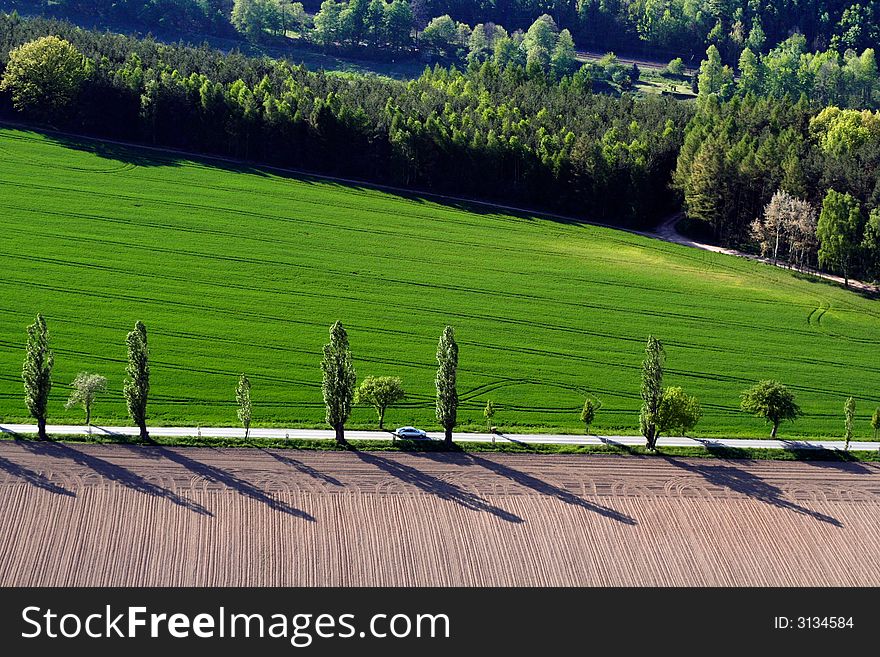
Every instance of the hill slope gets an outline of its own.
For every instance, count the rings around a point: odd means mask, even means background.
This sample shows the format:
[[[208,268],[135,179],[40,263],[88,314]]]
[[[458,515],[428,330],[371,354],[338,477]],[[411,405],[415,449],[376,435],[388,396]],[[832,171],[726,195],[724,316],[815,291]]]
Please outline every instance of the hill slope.
[[[807,417],[783,428],[783,434],[839,434],[845,396],[858,397],[858,436],[869,436],[867,418],[880,401],[880,304],[827,284],[800,280],[787,271],[604,228],[499,214],[321,180],[158,155],[154,152],[0,129],[0,174],[3,245],[0,255],[0,419],[25,419],[20,377],[25,329],[39,310],[47,316],[57,357],[49,420],[74,422],[81,414],[63,409],[67,383],[82,369],[106,374],[110,390],[96,405],[96,422],[118,421],[126,413],[120,393],[124,369],[126,333],[139,318],[149,327],[153,380],[150,413],[153,423],[235,424],[234,389],[239,372],[252,377],[255,424],[320,424],[323,418],[318,362],[329,324],[340,318],[348,328],[359,377],[374,374],[400,375],[409,393],[408,401],[388,412],[388,424],[433,425],[433,382],[436,342],[444,324],[454,324],[460,344],[461,420],[480,426],[487,398],[497,405],[496,424],[578,430],[578,412],[587,391],[603,401],[595,428],[636,431],[640,367],[647,334],[659,335],[668,349],[667,385],[680,385],[701,398],[705,415],[697,434],[765,434],[764,425],[738,411],[739,392],[758,378],[777,377],[794,387]],[[356,409],[352,424],[371,425],[375,416],[370,409]]]

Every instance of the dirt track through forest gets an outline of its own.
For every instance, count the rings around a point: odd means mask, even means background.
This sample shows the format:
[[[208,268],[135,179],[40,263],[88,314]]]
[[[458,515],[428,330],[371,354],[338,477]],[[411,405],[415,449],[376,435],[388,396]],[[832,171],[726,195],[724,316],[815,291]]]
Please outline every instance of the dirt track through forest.
[[[348,452],[107,446],[11,441],[0,444],[0,585],[289,585],[467,585],[880,585],[880,518],[880,463],[738,461],[653,457]]]

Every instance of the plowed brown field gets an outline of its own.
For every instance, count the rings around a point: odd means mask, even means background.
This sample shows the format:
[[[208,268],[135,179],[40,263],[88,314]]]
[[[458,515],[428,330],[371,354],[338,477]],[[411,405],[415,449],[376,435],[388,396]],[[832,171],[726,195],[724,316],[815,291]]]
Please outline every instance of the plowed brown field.
[[[0,585],[329,585],[880,585],[880,464],[705,460],[656,457],[335,452],[244,449],[226,450],[4,442],[0,444]]]

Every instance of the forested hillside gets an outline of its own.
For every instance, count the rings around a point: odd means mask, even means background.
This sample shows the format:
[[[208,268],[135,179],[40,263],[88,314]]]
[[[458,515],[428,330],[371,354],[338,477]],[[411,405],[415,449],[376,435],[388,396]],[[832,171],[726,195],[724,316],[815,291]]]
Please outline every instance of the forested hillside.
[[[627,68],[611,59],[567,69],[533,54],[549,51],[543,40],[563,41],[563,34],[540,18],[515,46],[503,48],[468,58],[468,65],[427,68],[419,78],[408,81],[314,71],[279,60],[85,30],[64,22],[4,15],[0,17],[0,111],[3,115],[88,134],[166,146],[459,195],[510,202],[609,223],[646,226],[682,206],[696,226],[705,226],[716,242],[753,251],[803,267],[820,268],[852,278],[880,278],[880,78],[873,49],[810,51],[804,35],[794,35],[762,55],[745,49],[736,69],[725,63],[718,48],[710,46],[696,76],[697,101],[683,102],[669,95],[634,96],[626,91]]]
[[[460,26],[499,25],[509,33],[527,30],[540,15],[548,14],[561,30],[567,30],[580,48],[644,53],[656,58],[680,56],[697,64],[709,45],[715,45],[727,63],[735,64],[746,47],[755,53],[765,52],[793,34],[803,34],[810,51],[876,48],[880,42],[880,0],[770,0],[762,3],[751,0],[497,0],[305,0],[296,3],[289,0],[4,0],[2,6],[54,16],[86,19],[148,30],[174,30],[179,32],[229,34],[236,30],[251,38],[267,33],[306,32],[314,27],[325,35],[315,37],[319,43],[329,35],[342,41],[353,37],[370,38],[369,28],[378,24],[380,15],[389,13],[399,38],[416,46],[418,39],[410,39],[406,26],[420,32],[436,18],[447,17],[451,20],[440,30],[453,40],[462,36]],[[464,34],[461,45],[466,48],[468,36]],[[367,32],[361,32],[366,19]]]
[[[252,59],[204,48],[164,45],[151,41],[85,31],[67,24],[39,19],[26,21],[0,16],[0,65],[6,66],[10,50],[46,35],[60,35],[84,56],[84,64],[54,52],[52,43],[21,54],[24,62],[56,57],[62,85],[75,80],[76,88],[65,95],[48,88],[18,103],[16,115],[91,134],[140,141],[416,187],[512,201],[620,223],[645,223],[671,208],[674,198],[668,183],[692,107],[661,96],[641,99],[594,94],[589,76],[567,76],[559,83],[539,69],[529,72],[519,65],[499,66],[491,60],[459,72],[438,67],[407,83],[370,76],[339,76],[267,59]],[[8,115],[14,94],[1,94]]]
[[[674,178],[689,217],[708,226],[718,243],[757,249],[763,254],[798,265],[819,266],[845,276],[880,278],[880,112],[872,111],[880,106],[880,80],[874,51],[848,52],[842,57],[836,51],[808,52],[803,36],[795,35],[766,55],[754,58],[747,50],[736,79],[733,70],[722,64],[717,48],[710,47],[698,79],[697,112],[689,124]]]

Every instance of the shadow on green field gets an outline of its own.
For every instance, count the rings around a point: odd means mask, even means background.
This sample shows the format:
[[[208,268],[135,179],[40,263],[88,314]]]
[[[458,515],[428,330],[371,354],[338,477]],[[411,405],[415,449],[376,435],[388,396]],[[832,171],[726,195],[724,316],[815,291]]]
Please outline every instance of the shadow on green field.
[[[846,290],[868,299],[874,300],[880,298],[880,292],[862,288],[851,285],[847,287],[835,281],[806,272],[790,269],[792,276],[798,280],[814,284],[827,286],[833,288]]]
[[[41,135],[49,142],[58,146],[93,154],[111,162],[140,167],[174,167],[195,164],[225,172],[240,173],[265,177],[277,177],[307,184],[359,191],[377,191],[418,204],[434,204],[477,215],[503,215],[526,221],[547,221],[564,225],[585,226],[593,223],[586,219],[546,213],[536,208],[519,209],[495,206],[491,199],[482,200],[463,198],[450,198],[441,193],[407,189],[395,186],[388,180],[369,181],[346,178],[344,173],[304,170],[265,163],[237,159],[220,154],[190,152],[174,147],[120,142],[60,132],[44,126],[0,123],[0,127],[32,132]],[[620,224],[619,229],[636,227]]]

